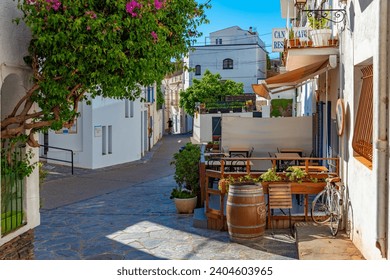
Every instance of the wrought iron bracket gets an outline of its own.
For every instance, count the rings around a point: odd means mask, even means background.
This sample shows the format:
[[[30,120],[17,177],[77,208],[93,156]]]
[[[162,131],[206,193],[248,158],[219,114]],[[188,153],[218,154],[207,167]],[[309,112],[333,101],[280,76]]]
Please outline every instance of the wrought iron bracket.
[[[325,9],[307,10],[305,9],[301,11],[307,12],[308,17],[313,17],[313,16],[318,19],[318,18],[322,18],[334,23],[340,23],[345,22],[346,16],[346,10],[344,9]]]

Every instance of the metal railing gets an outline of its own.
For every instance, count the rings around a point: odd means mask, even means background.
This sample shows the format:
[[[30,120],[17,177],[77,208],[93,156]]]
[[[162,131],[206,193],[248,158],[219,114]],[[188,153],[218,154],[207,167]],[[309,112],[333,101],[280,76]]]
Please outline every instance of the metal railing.
[[[17,167],[14,162],[9,163],[7,160],[2,160],[1,181],[1,199],[0,203],[1,227],[1,237],[13,231],[22,226],[26,223],[24,215],[24,185],[25,181],[18,173]],[[22,146],[18,147],[14,154],[15,156],[14,160],[18,161],[23,159],[24,151]]]
[[[71,163],[71,170],[72,176],[74,173],[74,163],[73,150],[69,149],[62,148],[53,146],[45,145],[40,145],[40,147],[48,148],[53,149],[65,151],[70,152],[71,156],[71,161],[62,159],[54,158],[49,157],[40,155],[40,159],[48,159],[57,161],[62,162]]]

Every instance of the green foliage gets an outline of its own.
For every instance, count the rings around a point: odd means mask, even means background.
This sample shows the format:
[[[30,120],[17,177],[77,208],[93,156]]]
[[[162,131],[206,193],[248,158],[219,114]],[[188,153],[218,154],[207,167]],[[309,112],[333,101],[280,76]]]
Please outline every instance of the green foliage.
[[[24,153],[23,148],[18,146],[15,149],[14,146],[9,146],[11,147],[1,149],[1,176],[10,175],[15,176],[17,179],[21,180],[30,175],[33,171],[36,165],[37,164],[30,163],[34,155],[31,149],[29,149]]]
[[[314,16],[309,16],[308,14],[307,20],[308,18],[309,26],[310,28],[315,29],[324,29],[328,28],[328,20],[325,18],[321,17],[317,18]]]
[[[188,114],[193,116],[195,111],[195,106],[197,102],[202,103],[214,102],[219,101],[223,101],[226,95],[238,95],[243,94],[244,90],[243,87],[243,83],[238,83],[231,80],[222,81],[221,75],[217,73],[218,74],[213,74],[207,69],[204,74],[202,79],[193,79],[193,84],[186,90],[180,93],[180,105]]]
[[[272,99],[271,102],[271,117],[290,116],[291,116],[292,105],[293,101],[292,99]]]
[[[175,165],[175,171],[174,178],[178,186],[172,193],[171,196],[176,195],[179,193],[184,192],[191,193],[194,197],[198,193],[199,187],[199,171],[200,151],[200,147],[191,143],[187,143],[181,151],[177,152],[173,155],[173,159],[170,165]]]
[[[291,181],[297,181],[298,183],[302,183],[302,181],[308,174],[302,169],[298,167],[289,166],[286,171],[287,171],[286,174],[287,178]]]
[[[157,98],[156,102],[159,109],[163,108],[162,107],[165,102],[164,95],[161,89],[161,87],[159,84],[157,87]]]
[[[274,168],[269,168],[267,172],[263,173],[260,177],[260,180],[264,182],[270,182],[277,181],[281,181],[282,178],[277,174]]]
[[[249,174],[242,176],[234,178],[235,177],[229,176],[225,178],[221,178],[218,183],[218,188],[221,192],[226,193],[229,191],[229,185],[232,184],[242,183],[243,184],[253,184],[259,182],[260,182],[261,178],[259,177],[254,177]]]
[[[195,193],[179,187],[177,187],[172,190],[170,198],[172,199],[175,198],[180,198],[184,199],[191,198],[195,197],[197,194]]]
[[[124,98],[133,99],[140,97],[140,86],[147,86],[162,80],[166,74],[174,70],[173,60],[181,60],[192,44],[202,34],[196,30],[200,25],[208,22],[205,16],[205,10],[211,6],[207,4],[199,4],[194,0],[176,0],[162,1],[139,0],[135,1],[125,0],[106,0],[102,1],[82,0],[18,0],[18,6],[23,12],[22,18],[14,20],[16,23],[24,21],[31,31],[32,38],[29,47],[29,56],[24,59],[33,68],[34,78],[34,85],[26,95],[29,106],[36,102],[41,111],[27,116],[23,115],[24,120],[33,132],[49,128],[56,130],[71,123],[77,115],[77,107],[79,102],[88,98],[88,103],[97,96],[120,99]],[[14,136],[6,126],[15,124],[10,118],[2,127],[2,137],[10,138]],[[133,8],[129,6],[131,2],[140,4]]]

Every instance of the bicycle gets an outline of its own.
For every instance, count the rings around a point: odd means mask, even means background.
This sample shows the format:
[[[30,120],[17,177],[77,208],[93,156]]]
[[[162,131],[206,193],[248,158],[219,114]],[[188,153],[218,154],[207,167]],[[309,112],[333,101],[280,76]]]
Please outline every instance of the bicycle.
[[[338,234],[339,226],[342,216],[342,205],[343,203],[340,192],[336,186],[335,182],[340,182],[340,177],[335,177],[333,178],[327,178],[326,181],[327,183],[325,187],[321,192],[317,194],[312,203],[311,213],[312,219],[315,223],[320,224],[324,224],[329,222],[331,233],[334,237]]]

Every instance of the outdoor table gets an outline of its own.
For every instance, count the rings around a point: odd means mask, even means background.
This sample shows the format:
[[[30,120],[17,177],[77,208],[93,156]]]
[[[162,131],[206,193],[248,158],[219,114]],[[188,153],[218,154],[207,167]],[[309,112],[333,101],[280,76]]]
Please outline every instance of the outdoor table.
[[[280,153],[275,153],[275,157],[281,160],[277,161],[277,169],[280,170],[281,168],[281,166],[288,165],[286,164],[291,165],[290,163],[293,161],[296,164],[294,165],[298,165],[298,159],[302,157],[297,153],[282,153],[278,152]]]
[[[330,171],[324,166],[307,166],[307,171],[305,165],[302,165],[298,166],[293,166],[294,168],[298,168],[305,169],[307,172],[326,172]]]
[[[298,153],[301,157],[303,153],[303,149],[297,148],[281,148],[280,150],[279,148],[279,153]]]
[[[224,158],[220,160],[210,160],[206,161],[206,167],[214,169],[220,170],[222,163],[221,165],[222,160],[224,163],[224,167],[229,169],[230,171],[234,172],[236,168],[245,168],[247,165],[247,161],[249,165],[249,166],[253,166],[253,162],[251,161],[248,162],[245,158]]]
[[[249,153],[251,149],[252,148],[245,147],[247,148],[243,147],[228,147],[230,156],[239,154],[244,155],[246,156],[244,157],[249,157]]]

